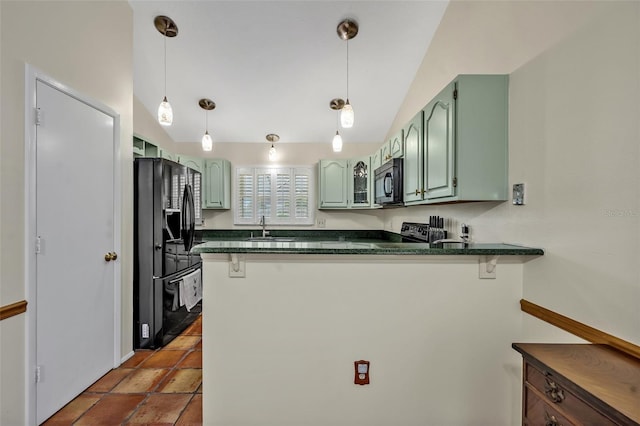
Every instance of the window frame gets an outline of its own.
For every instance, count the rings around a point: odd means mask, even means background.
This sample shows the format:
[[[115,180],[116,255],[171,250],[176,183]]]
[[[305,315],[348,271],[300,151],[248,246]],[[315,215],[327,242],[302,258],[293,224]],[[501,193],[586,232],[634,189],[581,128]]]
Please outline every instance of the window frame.
[[[315,169],[311,166],[292,166],[288,167],[276,166],[244,166],[235,168],[235,178],[233,182],[233,217],[234,225],[259,225],[263,212],[260,208],[259,198],[266,195],[258,194],[259,184],[259,176],[269,176],[268,212],[265,216],[266,225],[307,226],[314,225],[315,221],[316,198],[315,189]],[[306,195],[302,198],[306,203],[306,216],[297,216],[298,212],[299,193],[296,189],[296,181],[299,176],[304,176],[303,180],[306,180]],[[288,176],[289,187],[287,197],[278,204],[278,176]],[[240,185],[247,180],[247,176],[251,176],[251,184],[244,196],[240,193]],[[284,217],[277,215],[278,211],[282,212],[282,204],[288,206],[285,210],[289,213]],[[241,206],[242,200],[248,196],[245,206]]]

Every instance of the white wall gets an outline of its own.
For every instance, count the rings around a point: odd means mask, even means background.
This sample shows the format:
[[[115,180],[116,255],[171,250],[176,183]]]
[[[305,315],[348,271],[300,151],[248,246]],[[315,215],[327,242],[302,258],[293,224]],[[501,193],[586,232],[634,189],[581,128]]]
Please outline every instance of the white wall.
[[[27,299],[24,269],[25,231],[24,143],[25,63],[30,64],[69,87],[110,107],[120,114],[121,119],[122,221],[122,252],[119,257],[122,268],[122,355],[132,350],[132,222],[126,219],[132,217],[132,106],[133,84],[132,44],[133,38],[131,9],[126,1],[67,2],[1,1],[0,5],[1,15],[1,96],[0,165],[1,175],[0,198],[0,243],[3,249],[0,259],[0,304],[4,305]],[[0,322],[1,351],[0,356],[0,423],[10,425],[25,424],[25,384],[27,379],[25,341],[27,335],[26,320],[32,313],[28,304],[28,313]],[[71,158],[68,166],[82,158]]]
[[[203,349],[203,421],[210,426],[331,426],[515,425],[520,423],[521,385],[521,358],[510,346],[520,337],[521,317],[517,300],[521,297],[522,265],[503,260],[498,264],[496,280],[479,280],[477,257],[371,256],[324,256],[260,255],[247,255],[246,278],[229,278],[228,255],[219,255],[204,262]],[[371,362],[371,385],[354,385],[354,362],[363,359]]]
[[[545,248],[545,256],[524,266],[524,298],[635,344],[640,344],[640,166],[640,107],[640,2],[518,2],[451,2],[390,134],[401,126],[458,73],[510,73],[509,184],[525,182],[527,205],[515,207],[509,203],[481,203],[411,208],[387,213],[384,227],[397,232],[403,220],[423,219],[433,214],[452,217],[471,225],[472,238],[485,242],[504,241]],[[525,314],[522,340],[577,340]]]

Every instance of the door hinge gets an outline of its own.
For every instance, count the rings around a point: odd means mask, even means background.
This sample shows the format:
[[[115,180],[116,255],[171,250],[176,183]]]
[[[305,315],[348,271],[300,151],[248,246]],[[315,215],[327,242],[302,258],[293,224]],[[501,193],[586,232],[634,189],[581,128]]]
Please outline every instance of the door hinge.
[[[454,177],[453,180],[453,187],[457,187],[457,177]]]
[[[454,89],[453,96],[454,101],[456,99],[457,99],[458,94],[458,90],[456,89]]]
[[[35,383],[40,383],[42,380],[42,370],[41,366],[36,366],[35,371]]]
[[[41,252],[41,237],[38,236],[36,239],[35,244],[35,254],[40,254]]]
[[[42,116],[43,114],[40,108],[36,108],[35,111],[35,125],[39,126],[40,125],[42,124]]]

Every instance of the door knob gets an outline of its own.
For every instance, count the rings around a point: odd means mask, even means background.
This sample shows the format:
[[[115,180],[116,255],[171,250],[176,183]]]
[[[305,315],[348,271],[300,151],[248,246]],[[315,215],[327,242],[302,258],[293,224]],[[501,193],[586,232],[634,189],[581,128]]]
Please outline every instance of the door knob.
[[[110,252],[106,254],[105,253],[104,260],[108,262],[113,260],[114,262],[117,258],[117,254],[114,252]]]

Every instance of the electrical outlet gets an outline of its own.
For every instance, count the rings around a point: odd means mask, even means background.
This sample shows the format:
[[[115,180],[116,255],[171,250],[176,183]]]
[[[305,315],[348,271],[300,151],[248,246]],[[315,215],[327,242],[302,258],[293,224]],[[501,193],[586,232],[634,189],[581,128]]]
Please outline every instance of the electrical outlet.
[[[513,184],[512,197],[512,203],[515,205],[524,205],[525,203],[525,198],[524,183],[519,183],[517,184]]]
[[[325,228],[326,226],[326,219],[324,218],[318,218],[316,222],[318,228]]]
[[[150,337],[149,334],[149,324],[145,323],[143,323],[142,326],[142,338],[144,338],[145,339]]]

